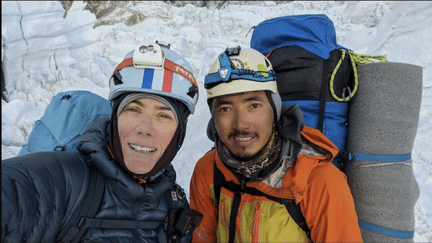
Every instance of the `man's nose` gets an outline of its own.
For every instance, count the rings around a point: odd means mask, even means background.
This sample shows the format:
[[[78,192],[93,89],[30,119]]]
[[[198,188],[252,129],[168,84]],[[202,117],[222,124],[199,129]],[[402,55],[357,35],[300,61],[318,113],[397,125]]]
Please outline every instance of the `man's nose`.
[[[247,130],[250,126],[250,120],[251,118],[246,111],[240,110],[238,110],[235,114],[233,123],[234,128],[241,131],[242,130]],[[260,118],[256,118],[254,119],[258,119]]]

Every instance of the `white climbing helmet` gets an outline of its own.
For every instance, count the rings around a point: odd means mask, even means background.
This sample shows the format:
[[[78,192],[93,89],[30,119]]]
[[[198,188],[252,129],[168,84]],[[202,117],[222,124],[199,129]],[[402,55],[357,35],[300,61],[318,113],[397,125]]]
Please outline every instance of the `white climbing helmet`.
[[[278,120],[280,116],[282,103],[279,93],[277,90],[276,75],[270,62],[265,56],[255,49],[250,48],[241,50],[240,46],[233,48],[228,48],[218,56],[210,68],[209,73],[206,75],[204,85],[207,90],[207,100],[211,110],[210,100],[217,97],[227,95],[245,92],[258,91],[265,91],[267,90],[271,92],[271,96],[269,97],[275,106],[275,115]]]
[[[205,78],[205,87],[207,90],[207,99],[230,94],[253,91],[264,90],[269,90],[273,92],[277,92],[276,76],[269,60],[262,54],[254,49],[248,49],[240,50],[240,46],[233,48],[229,48],[224,52],[222,52],[214,62]]]
[[[192,73],[192,68],[188,61],[176,53],[156,43],[141,43],[137,48],[126,55],[124,59],[115,69],[109,81],[110,90],[108,99],[112,102],[123,93],[136,92],[141,92],[159,95],[174,99],[184,104],[193,115],[198,98],[198,85]]]

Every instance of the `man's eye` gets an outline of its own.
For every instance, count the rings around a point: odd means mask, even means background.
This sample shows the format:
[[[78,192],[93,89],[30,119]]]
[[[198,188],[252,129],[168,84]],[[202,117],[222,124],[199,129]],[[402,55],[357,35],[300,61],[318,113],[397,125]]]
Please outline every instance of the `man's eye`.
[[[250,106],[255,109],[261,107],[261,105],[257,103],[255,103]]]
[[[228,107],[223,107],[219,108],[219,111],[222,112],[226,112],[230,111],[230,108]]]

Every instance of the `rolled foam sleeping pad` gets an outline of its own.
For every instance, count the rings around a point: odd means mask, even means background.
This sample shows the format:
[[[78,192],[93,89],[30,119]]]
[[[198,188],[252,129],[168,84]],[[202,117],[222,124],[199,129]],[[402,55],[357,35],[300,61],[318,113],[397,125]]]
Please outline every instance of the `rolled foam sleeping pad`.
[[[362,65],[358,67],[359,85],[357,92],[350,103],[348,117],[348,131],[346,149],[348,153],[359,153],[373,156],[371,157],[355,157],[345,163],[343,170],[347,176],[355,204],[363,239],[366,242],[413,242],[415,222],[414,213],[414,207],[419,195],[419,187],[413,174],[411,153],[418,126],[422,92],[422,67],[409,64],[389,62],[380,62]]]

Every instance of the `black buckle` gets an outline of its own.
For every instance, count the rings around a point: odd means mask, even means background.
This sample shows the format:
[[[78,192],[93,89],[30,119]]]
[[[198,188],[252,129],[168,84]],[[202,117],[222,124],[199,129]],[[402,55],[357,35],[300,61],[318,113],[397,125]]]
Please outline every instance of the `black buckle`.
[[[225,51],[225,53],[228,55],[226,56],[239,55],[241,49],[240,44],[239,46],[231,48],[229,48],[227,47]]]
[[[54,151],[65,151],[65,146],[59,146],[61,145],[57,146],[54,148]]]
[[[62,96],[61,100],[65,99],[68,100],[71,98],[71,95],[67,94],[63,96]]]
[[[87,217],[81,217],[77,225],[77,226],[81,228],[85,228],[86,226],[85,225]]]
[[[183,236],[192,231],[200,224],[203,217],[203,214],[195,210],[191,209],[184,209],[180,214],[174,227],[173,231],[173,235],[179,237]]]
[[[114,73],[113,78],[114,76],[114,84],[116,85],[121,84],[123,83],[121,74],[120,74],[119,70],[116,70]]]
[[[157,40],[154,42],[162,47],[165,47],[166,49],[170,49],[170,44],[165,45],[167,44],[158,43],[160,42]]]

